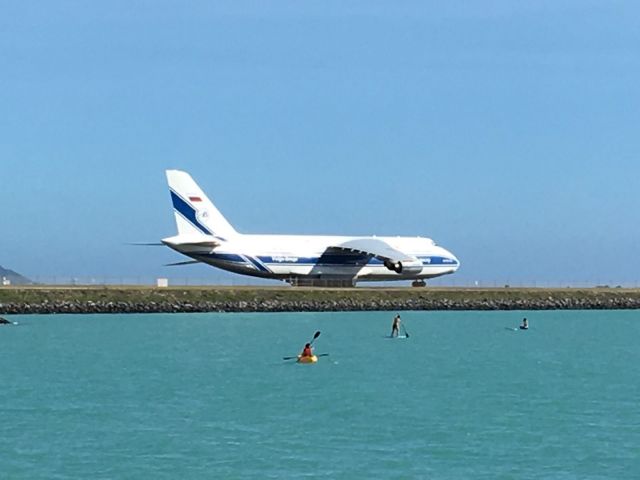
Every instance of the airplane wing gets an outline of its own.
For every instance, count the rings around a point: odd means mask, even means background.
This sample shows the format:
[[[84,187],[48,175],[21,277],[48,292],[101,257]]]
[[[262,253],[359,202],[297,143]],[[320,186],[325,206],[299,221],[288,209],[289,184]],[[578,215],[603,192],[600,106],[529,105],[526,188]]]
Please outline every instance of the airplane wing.
[[[384,265],[389,269],[401,273],[403,270],[404,266],[409,266],[413,269],[419,265],[419,269],[422,270],[422,263],[415,257],[393,248],[386,242],[380,239],[364,237],[350,240],[339,244],[333,245],[330,248],[351,252],[356,252],[370,255],[384,261]]]
[[[374,238],[359,238],[331,246],[334,248],[342,250],[368,254],[384,260],[389,260],[393,262],[404,261],[415,261],[417,259],[391,247],[388,243],[382,240]]]

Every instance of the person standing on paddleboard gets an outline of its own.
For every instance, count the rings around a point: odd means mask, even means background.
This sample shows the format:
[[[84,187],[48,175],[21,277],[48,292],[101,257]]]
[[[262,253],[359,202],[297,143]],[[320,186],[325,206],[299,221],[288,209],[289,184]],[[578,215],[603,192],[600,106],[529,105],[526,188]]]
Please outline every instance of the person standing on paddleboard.
[[[528,328],[528,323],[527,318],[523,318],[522,322],[522,326],[521,324],[520,329],[527,330]]]
[[[399,329],[401,321],[400,315],[398,314],[394,317],[392,327],[391,337],[395,337],[399,336]]]

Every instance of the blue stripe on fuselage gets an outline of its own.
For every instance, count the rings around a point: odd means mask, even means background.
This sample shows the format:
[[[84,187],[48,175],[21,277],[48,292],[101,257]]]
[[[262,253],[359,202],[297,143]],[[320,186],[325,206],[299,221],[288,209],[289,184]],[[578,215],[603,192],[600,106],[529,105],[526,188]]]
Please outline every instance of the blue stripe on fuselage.
[[[195,253],[197,254],[192,254],[192,256],[197,257],[202,257],[206,259],[210,259],[231,262],[247,264],[247,261],[237,254],[225,253],[205,253],[199,254]]]
[[[359,255],[336,255],[331,257],[325,256],[320,257],[268,256],[252,257],[254,256],[229,253],[218,253],[213,252],[205,254],[197,254],[192,256],[202,257],[210,259],[243,264],[246,266],[255,266],[259,271],[266,272],[270,272],[268,266],[309,266],[320,265],[343,266],[383,266],[383,261],[376,258],[371,258],[365,264],[366,256],[363,258]],[[446,257],[432,256],[418,256],[424,266],[454,266],[459,263],[454,260]],[[327,261],[328,258],[331,262]]]
[[[264,265],[260,259],[248,255],[244,255],[244,257],[248,259],[258,270],[265,272],[270,273],[270,270]]]
[[[437,256],[416,256],[425,266],[434,265],[456,265],[459,263],[455,260],[447,257]]]
[[[374,257],[370,258],[364,254],[325,254],[319,257],[297,257],[293,255],[271,256],[258,256],[259,260],[268,265],[322,265],[345,266],[364,266],[383,265],[384,261]],[[424,266],[458,265],[458,262],[450,258],[438,256],[417,256]]]
[[[221,261],[238,264],[248,267],[253,266],[261,272],[270,273],[272,272],[260,261],[252,256],[246,255],[227,253],[220,253],[210,252],[212,253],[193,254],[193,256],[201,259],[205,259]]]
[[[270,256],[260,256],[257,258],[265,264],[276,265],[285,265],[290,264],[299,265],[303,264],[316,265],[326,265],[363,266],[367,264],[371,256],[364,254],[335,254],[324,254],[318,257],[299,257],[292,255]]]

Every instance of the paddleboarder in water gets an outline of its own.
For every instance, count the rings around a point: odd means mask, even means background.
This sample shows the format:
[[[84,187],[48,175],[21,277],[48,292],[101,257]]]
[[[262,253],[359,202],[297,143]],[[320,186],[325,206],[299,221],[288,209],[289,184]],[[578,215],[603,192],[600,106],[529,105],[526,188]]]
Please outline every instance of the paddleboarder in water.
[[[300,357],[311,357],[315,354],[313,354],[313,349],[310,343],[306,343],[304,348],[301,354],[300,353]]]
[[[391,337],[395,337],[399,336],[399,329],[401,321],[400,315],[398,314],[394,317],[392,327]]]
[[[520,326],[520,329],[527,330],[528,328],[528,323],[527,318],[523,318],[522,323]]]

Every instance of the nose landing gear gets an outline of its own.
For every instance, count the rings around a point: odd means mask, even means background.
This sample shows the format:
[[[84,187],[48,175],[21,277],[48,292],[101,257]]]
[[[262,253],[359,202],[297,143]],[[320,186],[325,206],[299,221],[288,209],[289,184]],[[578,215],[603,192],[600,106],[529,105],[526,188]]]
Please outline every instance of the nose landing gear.
[[[413,287],[426,287],[426,282],[422,279],[418,279],[420,280],[414,280],[411,285]]]

